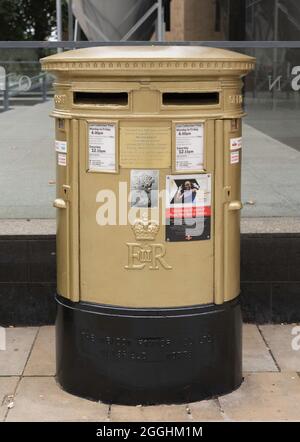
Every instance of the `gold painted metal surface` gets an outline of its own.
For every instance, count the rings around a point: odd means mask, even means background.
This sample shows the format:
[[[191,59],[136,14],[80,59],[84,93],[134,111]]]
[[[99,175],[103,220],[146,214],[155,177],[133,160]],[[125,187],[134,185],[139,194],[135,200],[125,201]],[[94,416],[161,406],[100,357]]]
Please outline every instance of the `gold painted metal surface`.
[[[80,194],[86,196],[80,199],[80,247],[81,269],[81,300],[115,305],[136,307],[140,306],[149,307],[155,307],[189,305],[213,302],[213,239],[209,241],[201,241],[201,247],[197,241],[188,244],[182,243],[166,243],[164,226],[161,225],[155,237],[149,241],[141,240],[135,233],[130,225],[102,226],[96,224],[95,219],[99,204],[96,200],[100,189],[111,189],[119,196],[119,182],[130,183],[130,169],[120,167],[120,171],[117,178],[113,175],[88,174],[82,166],[80,172]],[[159,189],[165,189],[166,175],[171,173],[170,168],[159,168]],[[208,154],[208,171],[213,171],[214,153],[212,149]],[[82,121],[80,127],[80,140],[85,140],[86,123]],[[158,220],[162,218],[162,208],[160,204]],[[213,135],[213,121],[209,121],[212,137]],[[143,257],[148,252],[150,261],[145,261]],[[119,197],[118,200],[124,203],[124,198]],[[128,125],[128,121],[119,124]],[[127,203],[127,210],[131,209]],[[205,265],[198,264],[205,261]],[[197,274],[197,278],[190,277]],[[134,256],[139,253],[141,257]],[[158,259],[154,256],[163,257]],[[83,160],[79,163],[84,164]]]
[[[230,189],[228,199],[224,205],[224,301],[228,301],[238,296],[240,289],[240,210],[231,210],[230,205],[234,202],[241,200],[241,157],[242,149],[239,150],[239,163],[231,164],[230,159],[230,138],[241,137],[241,120],[238,120],[236,129],[232,127],[232,120],[224,120],[224,143],[226,148],[224,150],[224,185]]]
[[[232,139],[238,144],[241,133],[241,117],[245,114],[242,107],[241,78],[254,67],[254,58],[224,50],[189,46],[181,47],[149,47],[106,47],[82,49],[58,54],[40,60],[44,69],[55,73],[56,79],[53,115],[56,119],[56,140],[67,141],[68,150],[65,157],[57,159],[57,163],[66,161],[66,165],[57,165],[57,221],[57,256],[58,294],[75,301],[81,300],[102,304],[137,307],[163,307],[197,305],[214,302],[220,304],[237,296],[239,292],[240,277],[239,273],[240,257],[239,246],[241,149],[231,150]],[[156,219],[145,221],[141,212],[136,214],[131,225],[127,223],[121,208],[131,211],[128,195],[131,179],[131,170],[157,170],[159,174],[159,191],[165,191],[167,175],[209,173],[212,177],[211,231],[209,239],[199,241],[167,242],[162,218],[164,214],[164,199],[160,200],[159,207],[152,209]],[[204,123],[204,157],[203,170],[176,171],[174,167],[175,154],[174,139],[174,128],[177,123]],[[88,125],[99,122],[116,124],[116,170],[111,173],[88,171]],[[101,193],[105,188],[116,195],[116,225],[99,225],[96,220],[103,203]],[[97,102],[97,95],[92,99],[80,102],[75,100],[75,93],[107,93],[105,104]],[[186,101],[167,103],[163,101],[163,93],[185,93]],[[125,93],[129,99],[125,102],[109,102],[110,93]],[[217,94],[218,100],[205,102],[206,93]],[[198,94],[199,101],[192,101],[193,94]]]
[[[228,188],[226,198],[224,191],[224,139],[223,120],[215,120],[214,124],[215,126],[215,141],[214,145],[215,151],[215,218],[214,222],[215,230],[214,253],[214,302],[221,305],[224,301],[224,204],[228,196],[229,199]]]
[[[120,166],[124,168],[136,169],[137,168],[151,169],[162,168],[170,168],[171,164],[171,126],[169,122],[153,121],[154,122],[144,121],[131,121],[122,123],[120,127]]]
[[[231,201],[228,206],[228,210],[231,211],[241,210],[243,207],[243,205],[241,201]]]
[[[63,199],[59,198],[58,198],[54,200],[53,205],[56,208],[61,209],[65,209],[67,208],[67,204],[66,203]]]
[[[205,75],[210,75],[213,73],[220,75],[231,75],[238,71],[245,74],[254,68],[254,58],[230,51],[213,48],[194,46],[141,46],[133,47],[116,46],[112,47],[87,48],[60,53],[41,60],[45,69],[55,72],[75,72],[77,76],[83,75],[88,76],[95,75],[100,76],[111,75],[109,76],[131,75],[135,76],[140,74],[146,76],[150,73],[156,75],[187,75],[203,73]]]
[[[57,165],[56,180],[57,198],[56,200],[61,201],[65,202],[66,207],[64,210],[58,209],[57,212],[57,222],[56,245],[57,267],[59,269],[57,273],[57,289],[59,293],[63,293],[65,297],[69,297],[69,282],[73,275],[70,274],[69,259],[70,248],[69,235],[70,230],[69,221],[69,214],[70,210],[69,203],[66,203],[63,185],[68,183],[69,175],[68,161],[66,166],[61,166]],[[58,141],[66,141],[69,145],[69,124],[62,120],[56,120],[56,135],[55,139]],[[58,157],[59,153],[56,153],[56,162],[58,162]]]

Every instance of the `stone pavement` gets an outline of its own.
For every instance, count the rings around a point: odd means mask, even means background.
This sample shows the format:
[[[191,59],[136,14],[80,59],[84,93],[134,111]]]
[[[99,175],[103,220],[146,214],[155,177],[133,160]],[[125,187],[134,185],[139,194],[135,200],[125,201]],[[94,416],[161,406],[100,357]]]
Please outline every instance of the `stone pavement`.
[[[113,405],[111,406],[82,399],[63,392],[55,382],[54,327],[6,328],[7,342],[7,351],[0,351],[0,421],[14,422],[19,421],[95,421],[99,422],[142,421],[200,421],[295,420],[300,421],[300,327],[295,325],[268,325],[260,326],[245,324],[244,329],[244,381],[241,387],[233,393],[211,400],[188,404],[164,406],[134,407]],[[295,345],[293,350],[292,345],[293,339]]]

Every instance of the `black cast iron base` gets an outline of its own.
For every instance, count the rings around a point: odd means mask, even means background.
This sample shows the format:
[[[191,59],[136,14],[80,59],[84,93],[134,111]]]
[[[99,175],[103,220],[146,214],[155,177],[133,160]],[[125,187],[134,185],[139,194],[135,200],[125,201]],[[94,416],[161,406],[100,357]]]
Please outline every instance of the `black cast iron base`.
[[[163,309],[122,308],[84,303],[74,303],[57,296],[58,310],[56,326],[57,340],[57,379],[64,390],[79,396],[103,402],[129,405],[146,404],[180,403],[196,401],[227,393],[237,388],[242,383],[242,365],[241,338],[242,324],[239,298],[225,304]]]

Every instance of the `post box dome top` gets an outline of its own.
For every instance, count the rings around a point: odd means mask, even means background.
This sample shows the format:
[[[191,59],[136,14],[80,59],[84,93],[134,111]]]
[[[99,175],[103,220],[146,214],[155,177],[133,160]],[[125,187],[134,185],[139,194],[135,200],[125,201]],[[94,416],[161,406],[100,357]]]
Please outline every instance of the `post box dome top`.
[[[92,47],[68,51],[49,56],[41,59],[42,69],[58,73],[66,72],[79,74],[84,72],[86,74],[94,72],[98,75],[118,75],[122,74],[129,75],[146,74],[163,75],[172,73],[176,75],[203,74],[220,75],[222,74],[245,75],[254,68],[255,58],[235,52],[227,50],[215,48],[196,46],[162,46],[155,45],[151,46],[108,46]]]

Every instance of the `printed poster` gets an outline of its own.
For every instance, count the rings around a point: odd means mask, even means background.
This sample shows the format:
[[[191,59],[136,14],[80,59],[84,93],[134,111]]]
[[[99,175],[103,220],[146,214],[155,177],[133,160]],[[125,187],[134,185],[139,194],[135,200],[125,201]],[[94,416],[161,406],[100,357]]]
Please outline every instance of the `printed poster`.
[[[230,164],[238,164],[240,161],[240,154],[239,150],[235,151],[230,152]]]
[[[116,125],[112,123],[104,123],[102,124],[90,124],[89,126],[88,165],[89,171],[108,172],[115,172],[117,167],[116,162]]]
[[[175,170],[180,172],[181,171],[193,171],[202,170],[204,167],[204,127],[203,123],[199,123],[191,124],[186,123],[182,124],[175,124],[176,148]]]
[[[211,174],[198,174],[196,175],[170,175],[166,177],[166,240],[172,242],[181,241],[210,240],[211,228]]]
[[[130,195],[131,207],[146,208],[158,208],[159,190],[159,170],[131,170],[130,182],[131,190]]]
[[[233,150],[237,150],[242,148],[242,137],[238,137],[234,138],[230,138],[230,148],[231,152]]]
[[[66,154],[58,153],[57,158],[57,164],[61,166],[66,166],[67,164],[67,156]]]
[[[56,152],[63,153],[67,153],[67,141],[55,140],[55,148]]]

